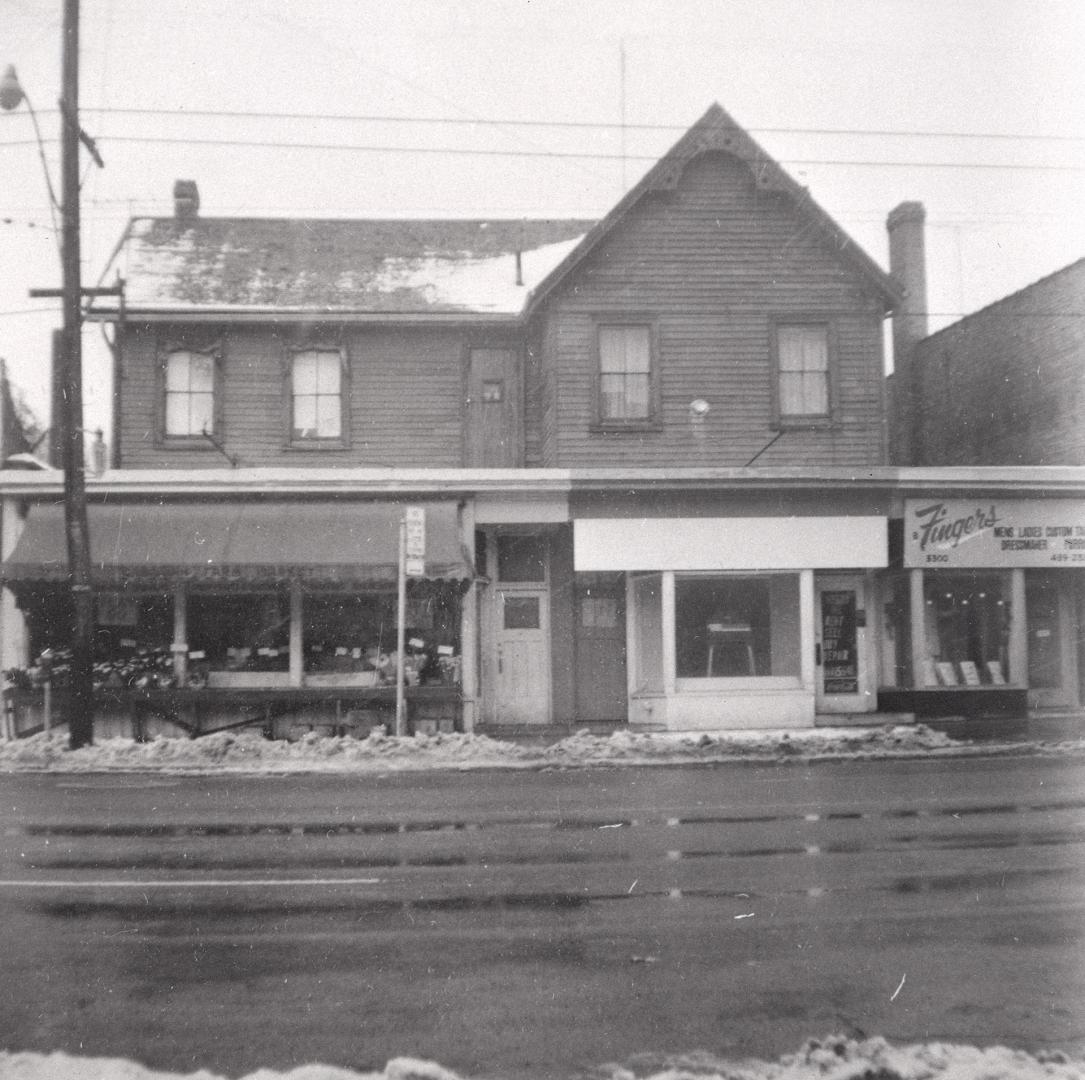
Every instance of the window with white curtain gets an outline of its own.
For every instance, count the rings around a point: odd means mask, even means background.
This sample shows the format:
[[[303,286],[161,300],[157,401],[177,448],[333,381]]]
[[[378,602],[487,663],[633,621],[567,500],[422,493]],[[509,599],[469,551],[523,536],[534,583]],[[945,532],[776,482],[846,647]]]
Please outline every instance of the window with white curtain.
[[[830,413],[829,378],[829,333],[826,324],[780,324],[776,329],[778,396],[778,410],[781,421],[800,419],[825,419]]]
[[[342,357],[338,350],[309,350],[295,353],[292,360],[291,381],[291,440],[296,441],[339,440],[343,436]]]
[[[164,406],[164,434],[168,437],[183,437],[200,436],[205,432],[212,433],[215,429],[215,359],[212,354],[187,350],[175,350],[166,356],[164,376],[165,401]]]
[[[652,334],[650,325],[632,324],[628,325],[603,325],[598,328],[599,385],[598,390],[598,418],[601,423],[643,423],[652,420]]]

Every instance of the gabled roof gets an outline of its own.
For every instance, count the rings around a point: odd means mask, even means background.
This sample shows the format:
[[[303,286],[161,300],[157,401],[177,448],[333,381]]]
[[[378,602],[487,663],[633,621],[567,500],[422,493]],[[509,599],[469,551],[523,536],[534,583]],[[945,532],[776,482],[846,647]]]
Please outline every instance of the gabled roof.
[[[896,284],[719,105],[715,104],[602,220],[484,220],[181,218],[140,217],[132,219],[103,278],[116,272],[126,280],[125,309],[130,315],[165,318],[208,317],[252,318],[296,315],[371,318],[476,318],[519,319],[532,312],[649,193],[675,188],[688,164],[704,153],[723,151],[746,163],[760,189],[783,193],[891,309],[900,297]],[[106,297],[95,301],[90,318],[114,318],[117,301]]]
[[[129,314],[204,315],[211,313],[260,314],[489,315],[519,317],[529,293],[568,252],[593,223],[579,220],[366,220],[140,217],[132,220],[111,264],[126,281],[125,309]],[[116,308],[108,298],[94,304],[99,316]]]
[[[686,167],[697,157],[708,152],[726,152],[747,164],[759,189],[781,193],[790,197],[801,214],[827,237],[842,258],[858,272],[884,300],[888,309],[892,309],[900,298],[900,289],[894,279],[879,267],[813,199],[806,188],[795,181],[767,153],[718,103],[713,103],[702,117],[645,175],[551,272],[530,297],[529,310],[535,310],[545,299],[622,221],[644,197],[654,192],[672,190],[676,187]]]

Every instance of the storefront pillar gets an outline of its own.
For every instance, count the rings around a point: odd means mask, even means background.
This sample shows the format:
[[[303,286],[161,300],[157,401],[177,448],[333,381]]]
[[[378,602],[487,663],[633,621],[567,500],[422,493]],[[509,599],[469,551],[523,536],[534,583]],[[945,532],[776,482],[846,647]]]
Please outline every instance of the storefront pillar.
[[[463,698],[462,713],[463,732],[474,731],[477,716],[479,689],[478,678],[479,641],[478,636],[480,611],[479,596],[479,583],[472,581],[463,595],[461,618],[461,690]]]
[[[926,635],[926,606],[924,586],[924,572],[920,567],[909,570],[909,588],[911,639],[911,665],[912,675],[911,686],[918,688],[924,687],[924,674],[928,658],[928,649]]]
[[[672,697],[677,691],[677,669],[675,627],[676,604],[675,597],[675,575],[673,571],[667,571],[662,574],[661,584],[662,644],[661,653],[663,681],[663,690],[665,697]]]
[[[815,595],[813,570],[802,570],[799,575],[800,637],[800,679],[803,689],[813,694],[816,688],[815,639]]]
[[[187,683],[188,651],[187,618],[187,587],[183,584],[178,584],[173,591],[173,673],[178,687],[184,687]]]
[[[1010,595],[1010,617],[1008,651],[1008,680],[1010,684],[1025,687],[1029,685],[1025,569],[1018,567],[1011,570]]]
[[[290,594],[289,598],[290,612],[289,637],[289,686],[300,687],[303,683],[304,659],[303,652],[303,609],[302,584],[300,580],[294,578],[290,583]]]

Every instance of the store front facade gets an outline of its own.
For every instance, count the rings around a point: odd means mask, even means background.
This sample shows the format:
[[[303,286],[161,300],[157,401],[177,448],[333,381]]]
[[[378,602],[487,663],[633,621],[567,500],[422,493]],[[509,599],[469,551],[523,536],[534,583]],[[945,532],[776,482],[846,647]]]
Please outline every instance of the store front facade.
[[[455,490],[432,477],[406,491],[366,478],[355,492],[333,496],[317,481],[292,494],[260,480],[242,497],[183,497],[172,487],[136,499],[123,478],[91,487],[90,524],[97,611],[96,670],[100,731],[197,733],[254,723],[278,738],[311,731],[362,734],[389,721],[396,671],[398,526],[408,504],[426,509],[425,573],[407,579],[404,673],[412,731],[437,731],[620,725],[642,730],[731,730],[884,721],[887,717],[1003,714],[1082,706],[1085,598],[1085,475],[1047,496],[1032,491],[1044,477],[1013,477],[885,469],[859,478],[769,473],[644,472],[616,477],[554,470],[460,476]],[[4,502],[3,666],[61,691],[70,608],[59,495],[43,480],[32,496],[9,489]]]
[[[102,724],[135,731],[181,729],[193,735],[261,720],[269,734],[364,729],[386,722],[395,695],[399,526],[404,506],[392,501],[307,499],[288,501],[188,501],[95,503],[88,507],[92,570],[96,593],[95,684]],[[475,619],[471,604],[471,531],[459,501],[422,501],[427,525],[425,573],[409,579],[406,604],[404,676],[410,713],[436,731],[462,727],[465,641],[472,647]],[[6,507],[6,522],[18,521],[17,533],[4,564],[5,585],[23,613],[30,682],[48,680],[61,706],[66,674],[65,649],[70,618],[62,507],[55,502],[32,503],[23,516]]]
[[[1082,628],[1085,611],[1085,504],[1080,499],[1003,497],[959,498],[904,498],[895,569],[887,575],[882,704],[927,715],[1005,712],[1021,713],[1030,708],[1078,708],[1082,703]]]
[[[806,514],[771,513],[768,508],[780,500],[763,497],[741,500],[735,516],[719,516],[719,498],[680,500],[678,509],[703,511],[703,515],[647,516],[648,499],[643,506],[625,504],[630,516],[609,516],[615,501],[603,499],[596,506],[606,516],[578,516],[573,525],[576,575],[623,574],[628,721],[634,726],[675,730],[701,730],[812,726],[820,713],[871,713],[877,708],[876,652],[868,618],[878,572],[887,565],[887,517],[846,497],[849,510],[834,515],[824,499],[798,498]]]

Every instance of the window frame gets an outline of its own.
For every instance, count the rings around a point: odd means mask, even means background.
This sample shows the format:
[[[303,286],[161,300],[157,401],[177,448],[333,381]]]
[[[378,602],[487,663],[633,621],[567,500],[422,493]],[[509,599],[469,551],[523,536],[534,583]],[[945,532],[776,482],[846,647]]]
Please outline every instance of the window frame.
[[[594,317],[592,331],[592,418],[589,430],[596,432],[636,432],[662,430],[660,392],[660,338],[657,317],[646,314],[633,314],[620,316],[598,315]],[[642,328],[647,330],[649,353],[648,390],[648,412],[646,416],[624,419],[603,416],[602,369],[601,335],[603,330],[614,328]]]
[[[774,430],[793,430],[827,428],[832,427],[836,423],[837,407],[836,392],[837,382],[836,373],[838,349],[835,319],[821,314],[798,314],[774,317],[771,321],[770,332],[772,415],[772,426]],[[783,413],[781,405],[781,382],[780,331],[787,328],[816,328],[824,331],[826,350],[825,385],[826,409],[825,413]]]
[[[223,345],[220,338],[212,341],[196,342],[183,339],[171,339],[159,345],[156,369],[156,445],[176,449],[209,449],[213,447],[203,432],[179,434],[167,432],[167,404],[168,370],[170,359],[178,354],[185,353],[210,357],[212,364],[212,403],[210,436],[220,440],[223,433],[222,399],[223,395]]]
[[[289,450],[315,451],[328,450],[344,450],[350,448],[350,365],[346,348],[343,344],[317,340],[295,344],[288,347],[283,365],[283,413],[284,447]],[[311,353],[337,355],[339,362],[340,384],[339,388],[340,410],[340,432],[338,436],[298,438],[294,434],[294,369],[296,361],[302,356]]]

